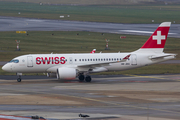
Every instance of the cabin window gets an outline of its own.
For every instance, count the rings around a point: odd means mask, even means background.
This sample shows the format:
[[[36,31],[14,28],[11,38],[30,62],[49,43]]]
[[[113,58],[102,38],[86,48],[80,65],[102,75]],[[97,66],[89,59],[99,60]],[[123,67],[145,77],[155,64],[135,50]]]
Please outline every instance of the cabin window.
[[[81,59],[78,60],[81,61]]]
[[[17,60],[14,60],[14,63],[19,63],[19,60],[15,59]]]

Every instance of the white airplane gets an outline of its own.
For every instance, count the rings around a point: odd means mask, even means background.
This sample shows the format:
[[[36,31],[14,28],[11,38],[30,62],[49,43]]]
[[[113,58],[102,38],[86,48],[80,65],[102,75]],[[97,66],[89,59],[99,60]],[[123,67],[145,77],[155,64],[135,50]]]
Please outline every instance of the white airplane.
[[[163,51],[168,34],[171,23],[172,22],[164,22],[159,25],[159,26],[146,42],[141,48],[135,51],[128,53],[97,53],[91,54],[91,53],[69,54],[34,54],[24,55],[17,57],[13,59],[2,67],[3,70],[9,72],[15,72],[20,77],[16,80],[21,83],[21,77],[22,73],[40,73],[38,72],[47,73],[48,78],[49,77],[55,77],[58,79],[66,79],[64,80],[75,79],[77,76],[81,82],[82,81],[91,82],[91,76],[88,75],[91,73],[97,72],[112,71],[118,71],[137,68],[140,67],[161,62],[175,58],[176,54],[174,54],[164,53]]]

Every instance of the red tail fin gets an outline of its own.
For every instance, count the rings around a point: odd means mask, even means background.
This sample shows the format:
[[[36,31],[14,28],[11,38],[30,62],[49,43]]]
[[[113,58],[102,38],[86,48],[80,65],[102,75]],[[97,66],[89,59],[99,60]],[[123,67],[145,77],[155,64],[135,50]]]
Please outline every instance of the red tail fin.
[[[168,34],[171,23],[172,22],[165,22],[161,23],[154,33],[153,33],[143,46],[142,45],[141,49],[144,49],[149,48],[147,49],[154,48],[164,48],[165,44]]]

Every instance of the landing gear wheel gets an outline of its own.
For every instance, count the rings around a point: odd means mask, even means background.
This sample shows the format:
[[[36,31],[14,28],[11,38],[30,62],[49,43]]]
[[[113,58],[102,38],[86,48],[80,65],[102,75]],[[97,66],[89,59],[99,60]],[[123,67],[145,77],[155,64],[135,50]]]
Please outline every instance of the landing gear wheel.
[[[19,78],[18,77],[17,82],[21,82],[21,78]]]
[[[83,82],[85,77],[83,76],[85,75],[80,75],[79,77],[79,81],[82,82]]]
[[[85,81],[87,82],[91,82],[91,76],[86,76]]]

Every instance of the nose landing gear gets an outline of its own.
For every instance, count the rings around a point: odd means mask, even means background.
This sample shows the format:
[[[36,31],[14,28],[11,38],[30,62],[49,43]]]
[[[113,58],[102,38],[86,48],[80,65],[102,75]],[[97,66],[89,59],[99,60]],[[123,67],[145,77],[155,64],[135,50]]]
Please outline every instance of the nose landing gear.
[[[21,82],[21,78],[17,78],[17,82]]]
[[[21,79],[22,73],[16,73],[17,77],[18,75],[17,82],[21,82]]]

